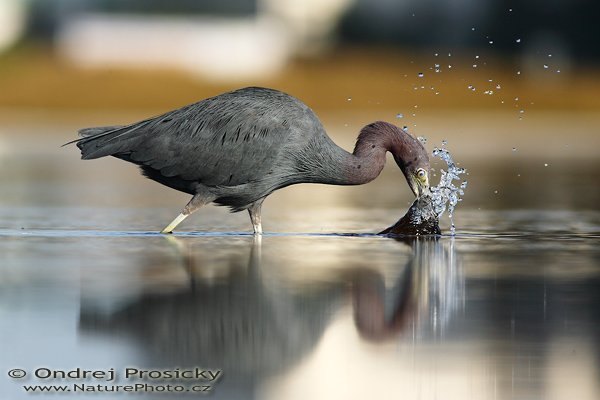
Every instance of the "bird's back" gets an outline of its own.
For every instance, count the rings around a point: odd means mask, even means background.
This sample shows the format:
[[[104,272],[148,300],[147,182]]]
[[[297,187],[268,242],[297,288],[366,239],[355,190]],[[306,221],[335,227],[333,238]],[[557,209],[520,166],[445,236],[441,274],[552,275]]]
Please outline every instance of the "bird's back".
[[[275,90],[251,87],[230,92],[189,105],[162,115],[126,126],[83,129],[77,145],[81,150],[83,159],[92,159],[110,155],[138,164],[146,176],[175,189],[194,194],[200,189],[213,191],[216,199],[244,195],[237,203],[253,200],[278,188],[302,179],[297,176],[295,155],[300,154],[310,145],[320,141],[326,136],[319,120],[307,106],[296,98]],[[226,200],[220,203],[240,208],[241,204],[229,204]]]

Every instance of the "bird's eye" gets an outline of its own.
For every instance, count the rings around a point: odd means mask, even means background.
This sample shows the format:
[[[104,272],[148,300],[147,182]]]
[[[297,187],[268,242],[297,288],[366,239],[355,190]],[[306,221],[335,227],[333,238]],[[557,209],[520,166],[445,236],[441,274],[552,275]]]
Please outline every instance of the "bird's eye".
[[[417,176],[419,179],[424,181],[426,179],[427,173],[424,169],[418,169],[417,172]]]

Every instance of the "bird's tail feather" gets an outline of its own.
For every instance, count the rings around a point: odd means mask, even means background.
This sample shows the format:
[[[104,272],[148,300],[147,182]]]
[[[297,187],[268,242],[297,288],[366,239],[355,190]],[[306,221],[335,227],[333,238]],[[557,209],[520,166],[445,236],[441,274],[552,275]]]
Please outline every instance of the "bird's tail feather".
[[[109,126],[105,127],[97,127],[81,129],[78,133],[81,139],[74,141],[79,149],[81,150],[81,159],[93,159],[114,154],[116,149],[111,146],[107,146],[107,142],[116,135],[120,133],[124,127],[122,126]]]
[[[147,120],[136,124],[121,126],[113,126],[86,128],[78,131],[80,138],[67,143],[63,146],[70,144],[75,143],[81,151],[82,159],[93,159],[111,155],[115,155],[125,151],[127,141],[123,139],[116,140],[138,129],[147,125],[152,120]]]
[[[99,127],[85,128],[78,131],[78,133],[81,138],[85,138],[97,135],[108,132],[109,131],[114,131],[119,129],[123,127],[124,126],[107,126],[103,127]]]

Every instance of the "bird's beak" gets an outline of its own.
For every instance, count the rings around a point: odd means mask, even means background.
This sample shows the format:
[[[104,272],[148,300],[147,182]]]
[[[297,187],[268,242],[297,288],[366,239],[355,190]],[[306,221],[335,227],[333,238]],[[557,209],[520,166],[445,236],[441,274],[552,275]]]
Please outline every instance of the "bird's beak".
[[[422,181],[417,177],[412,175],[409,181],[409,185],[411,189],[416,197],[417,198],[419,198],[424,195],[430,193],[430,190],[428,178],[426,176],[424,181]]]

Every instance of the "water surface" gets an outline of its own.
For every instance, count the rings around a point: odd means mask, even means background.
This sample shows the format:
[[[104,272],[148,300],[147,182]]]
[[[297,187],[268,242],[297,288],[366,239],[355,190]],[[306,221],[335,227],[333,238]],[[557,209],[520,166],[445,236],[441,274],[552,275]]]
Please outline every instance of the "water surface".
[[[388,167],[387,174],[365,187],[343,188],[304,185],[283,190],[267,200],[264,215],[265,234],[260,241],[252,236],[247,214],[228,214],[224,208],[206,207],[187,220],[173,237],[155,233],[177,214],[188,198],[140,178],[132,167],[111,159],[82,164],[76,155],[53,147],[51,151],[7,153],[1,156],[0,199],[0,398],[27,399],[34,395],[23,392],[22,384],[73,384],[71,380],[9,379],[5,372],[15,367],[30,372],[40,367],[67,370],[76,368],[119,371],[132,366],[142,369],[201,368],[224,371],[211,388],[210,398],[229,399],[600,399],[600,217],[597,186],[598,170],[589,168],[591,162],[570,163],[569,171],[537,165],[469,164],[469,189],[456,211],[457,236],[412,239],[388,238],[373,234],[394,223],[412,202],[402,177]],[[115,394],[71,394],[35,395],[57,399],[116,398]],[[135,393],[138,399],[189,398],[191,394]],[[573,171],[583,171],[578,180],[572,180]],[[448,220],[442,220],[442,229],[448,231]],[[154,384],[182,383],[165,380]],[[137,383],[121,379],[118,384]]]

